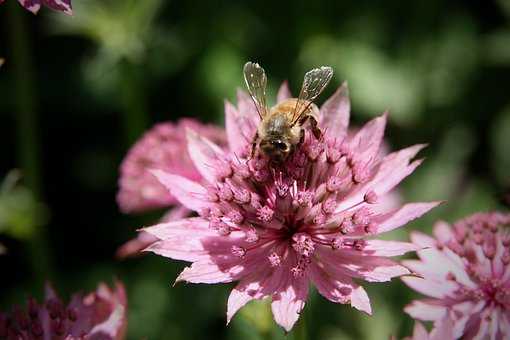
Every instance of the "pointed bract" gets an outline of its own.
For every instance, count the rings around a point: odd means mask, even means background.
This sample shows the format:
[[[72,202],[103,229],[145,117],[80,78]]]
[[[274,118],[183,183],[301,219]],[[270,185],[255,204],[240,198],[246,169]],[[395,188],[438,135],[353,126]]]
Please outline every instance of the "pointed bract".
[[[340,140],[342,140],[347,134],[347,130],[349,125],[350,111],[350,102],[347,83],[343,83],[329,99],[324,103],[320,109],[321,115],[319,125],[321,128],[327,130],[330,135]]]

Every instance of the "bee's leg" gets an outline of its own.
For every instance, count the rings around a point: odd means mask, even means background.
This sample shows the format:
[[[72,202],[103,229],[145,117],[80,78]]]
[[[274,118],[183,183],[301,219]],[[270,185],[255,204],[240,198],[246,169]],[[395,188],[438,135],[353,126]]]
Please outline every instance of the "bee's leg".
[[[311,125],[312,133],[314,134],[315,138],[319,140],[322,136],[322,132],[318,126],[318,123],[316,117],[313,115],[304,115],[300,120],[299,122],[301,126],[305,124],[307,120],[309,120]]]
[[[305,137],[305,132],[303,128],[301,128],[300,133],[300,138],[299,145],[303,144]]]
[[[258,141],[259,137],[258,135],[258,131],[257,131],[252,141],[251,147],[250,158],[250,159],[254,159],[253,158],[255,154],[256,148]]]

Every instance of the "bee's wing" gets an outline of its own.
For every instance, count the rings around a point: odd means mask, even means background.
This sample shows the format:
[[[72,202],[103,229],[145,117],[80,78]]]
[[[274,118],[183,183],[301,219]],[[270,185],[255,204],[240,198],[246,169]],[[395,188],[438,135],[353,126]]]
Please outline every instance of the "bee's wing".
[[[265,117],[268,111],[266,101],[266,90],[267,80],[265,72],[263,68],[257,63],[247,62],[244,66],[243,72],[245,81],[250,95],[254,102],[258,112],[261,119]]]
[[[322,67],[313,69],[305,74],[303,84],[295,107],[292,114],[292,126],[298,122],[302,115],[308,108],[313,100],[317,98],[327,85],[333,76],[333,71],[331,67],[323,66]]]

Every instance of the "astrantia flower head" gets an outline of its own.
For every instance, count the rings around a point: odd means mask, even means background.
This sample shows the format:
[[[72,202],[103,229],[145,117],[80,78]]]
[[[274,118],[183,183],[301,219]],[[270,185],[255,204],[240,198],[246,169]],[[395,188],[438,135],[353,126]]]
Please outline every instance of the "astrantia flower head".
[[[230,151],[225,151],[206,138],[194,132],[188,132],[188,149],[195,166],[207,182],[202,184],[177,175],[158,170],[152,172],[184,206],[195,211],[199,216],[161,224],[142,229],[159,239],[147,249],[165,257],[192,262],[176,280],[197,283],[221,283],[239,281],[229,297],[227,316],[228,322],[240,308],[253,299],[271,298],[273,315],[277,323],[287,330],[292,328],[305,304],[311,281],[322,295],[334,302],[348,304],[367,313],[372,313],[367,293],[355,280],[382,282],[410,272],[388,258],[418,249],[411,243],[377,240],[375,236],[399,227],[420,216],[438,204],[437,202],[408,204],[391,211],[381,211],[387,193],[419,165],[421,161],[411,161],[423,146],[414,146],[385,156],[379,151],[386,120],[386,114],[371,121],[352,137],[347,137],[349,102],[345,84],[320,109],[320,126],[325,135],[319,141],[307,131],[305,140],[281,166],[270,165],[267,159],[259,157],[248,160],[250,147],[259,119],[253,104],[247,95],[239,92],[239,109],[227,103],[226,112],[226,129]],[[290,95],[287,87],[283,85],[278,96],[280,101]]]
[[[70,15],[72,14],[72,9],[71,0],[18,0],[19,3],[25,8],[35,14],[38,12],[42,5],[44,5],[54,10],[60,11]],[[1,5],[5,0],[0,0]]]
[[[70,303],[65,305],[49,284],[45,288],[45,301],[40,304],[34,298],[29,298],[25,307],[15,306],[10,314],[0,313],[0,338],[12,340],[25,339],[94,339],[117,340],[124,339],[127,323],[126,313],[127,301],[124,286],[117,281],[114,291],[104,284],[100,284],[96,291],[84,296],[78,293],[72,296]]]
[[[407,277],[403,279],[406,284],[429,298],[412,302],[405,310],[414,318],[425,321],[433,321],[437,324],[440,319],[449,318],[453,324],[454,339],[506,339],[510,337],[510,229],[510,214],[493,213],[477,213],[450,226],[445,222],[438,222],[434,227],[435,238],[419,233],[412,233],[412,240],[416,246],[424,248],[417,253],[421,260],[405,260],[404,265],[423,277]]]

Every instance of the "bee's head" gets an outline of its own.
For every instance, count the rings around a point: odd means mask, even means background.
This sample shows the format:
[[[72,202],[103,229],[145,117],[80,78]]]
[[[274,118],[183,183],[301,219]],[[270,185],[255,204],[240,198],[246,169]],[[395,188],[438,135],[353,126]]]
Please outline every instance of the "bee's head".
[[[286,159],[292,151],[292,145],[290,142],[283,139],[273,139],[269,138],[261,141],[260,144],[260,148],[264,154],[270,158],[273,162],[277,163],[281,163],[286,160]]]

